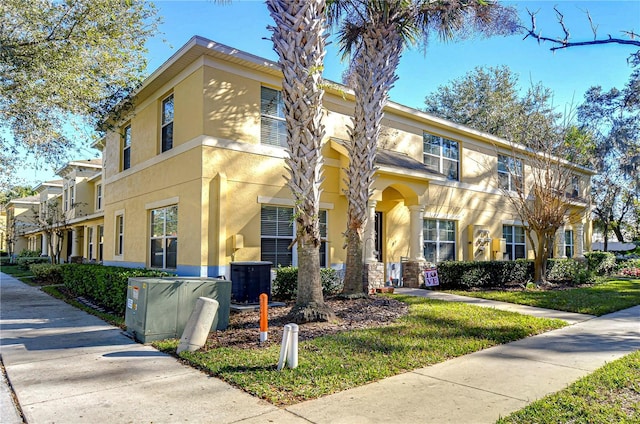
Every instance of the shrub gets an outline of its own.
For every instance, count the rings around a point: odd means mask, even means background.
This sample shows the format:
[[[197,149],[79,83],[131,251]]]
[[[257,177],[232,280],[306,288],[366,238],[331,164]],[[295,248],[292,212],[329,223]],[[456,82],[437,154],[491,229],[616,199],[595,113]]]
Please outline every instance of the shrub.
[[[298,267],[278,267],[276,270],[276,276],[272,286],[272,297],[277,300],[287,301],[295,299],[297,292],[297,283]],[[335,269],[327,268],[322,268],[320,273],[323,292],[323,296],[331,295],[339,293],[342,289],[342,283]]]
[[[97,304],[121,316],[125,314],[128,277],[161,277],[173,275],[167,272],[137,268],[130,268],[106,266],[95,264],[63,264],[61,268],[65,287],[74,295],[88,297]]]
[[[588,270],[593,273],[597,275],[609,275],[613,273],[616,269],[616,259],[614,254],[610,252],[589,252],[584,254],[587,260]]]
[[[449,261],[441,263],[437,265],[440,287],[442,289],[460,289],[464,290],[472,288],[503,288],[509,284],[518,283],[523,284],[532,279],[533,273],[533,261],[527,260],[518,260],[514,261],[469,261],[465,262],[457,261]]]
[[[59,265],[47,263],[42,263],[38,264],[33,264],[28,267],[38,281],[45,284],[62,284],[63,280],[62,275],[61,266]]]
[[[36,264],[47,264],[51,263],[51,259],[48,257],[37,256],[35,257],[23,256],[19,256],[16,260],[18,267],[23,270],[29,270],[31,265]]]
[[[549,259],[547,266],[547,274],[546,276],[548,280],[573,284],[582,284],[588,282],[591,276],[587,265],[583,262],[577,261],[573,259]]]
[[[0,250],[0,257],[8,257],[8,252],[4,250]]]
[[[19,252],[17,256],[20,257],[39,257],[41,253],[40,251],[34,250],[24,249],[20,252]]]

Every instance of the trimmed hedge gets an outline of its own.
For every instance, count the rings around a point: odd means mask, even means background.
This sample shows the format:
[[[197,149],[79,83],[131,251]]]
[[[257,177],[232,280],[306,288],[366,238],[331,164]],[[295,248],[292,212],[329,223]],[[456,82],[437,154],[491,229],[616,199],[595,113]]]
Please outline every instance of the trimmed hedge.
[[[566,258],[564,259],[549,259],[547,265],[547,280],[554,282],[561,282],[569,284],[580,284],[587,283],[592,278],[592,274],[589,270],[586,262],[577,261],[573,259]]]
[[[63,264],[61,268],[65,287],[74,295],[87,297],[97,304],[116,314],[124,316],[125,312],[128,277],[161,277],[173,275],[167,272],[137,268],[131,268],[107,266],[96,264]]]
[[[594,273],[597,275],[610,275],[616,271],[617,266],[616,262],[616,258],[614,254],[610,252],[588,252],[584,254],[587,261],[589,271]]]
[[[524,283],[533,279],[533,261],[529,260],[517,260],[515,261],[471,261],[467,262],[453,261],[442,262],[437,266],[440,288],[444,290],[455,289],[460,289],[465,290],[473,288],[503,288],[510,284],[519,283]]]
[[[52,264],[48,263],[43,263],[39,264],[33,264],[28,267],[38,281],[44,284],[63,284],[63,279],[62,274],[61,265]]]
[[[276,274],[272,289],[272,295],[274,299],[285,301],[295,299],[297,292],[297,283],[298,267],[277,267]],[[321,280],[324,296],[336,294],[342,290],[342,283],[336,270],[331,268],[320,268]]]
[[[19,268],[25,270],[29,270],[31,265],[36,264],[51,264],[51,258],[47,256],[42,256],[30,257],[28,256],[24,257],[20,256],[15,260]]]

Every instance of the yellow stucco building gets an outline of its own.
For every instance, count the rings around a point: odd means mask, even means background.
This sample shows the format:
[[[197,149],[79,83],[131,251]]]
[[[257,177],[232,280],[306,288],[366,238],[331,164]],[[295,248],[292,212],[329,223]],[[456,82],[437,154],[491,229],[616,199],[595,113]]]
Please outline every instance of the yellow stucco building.
[[[296,265],[296,251],[287,249],[296,234],[291,224],[293,199],[285,183],[285,133],[280,86],[282,75],[276,63],[200,37],[194,37],[151,75],[137,92],[133,109],[100,143],[103,154],[102,193],[104,264],[165,269],[189,276],[229,276],[229,264],[234,261],[269,261],[277,265]],[[365,259],[369,263],[385,263],[385,278],[398,278],[401,261],[485,260],[534,256],[518,217],[504,197],[505,189],[517,183],[505,169],[515,153],[525,155],[525,149],[493,136],[390,101],[385,110],[384,127],[376,163],[378,167],[366,233]],[[327,130],[322,149],[324,160],[320,219],[324,241],[321,256],[322,266],[342,267],[345,260],[342,234],[346,227],[346,204],[343,170],[349,161],[344,146],[354,106],[353,95],[347,88],[338,86],[325,92],[323,122]],[[567,163],[575,176],[573,210],[557,237],[557,255],[580,255],[589,248],[591,226],[588,201],[592,171]],[[529,165],[516,163],[526,184]]]

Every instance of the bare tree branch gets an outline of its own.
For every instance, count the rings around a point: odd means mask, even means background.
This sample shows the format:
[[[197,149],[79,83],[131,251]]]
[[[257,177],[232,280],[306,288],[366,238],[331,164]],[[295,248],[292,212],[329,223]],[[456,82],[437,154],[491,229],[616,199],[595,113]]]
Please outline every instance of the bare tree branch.
[[[590,14],[586,11],[587,17],[592,31],[594,35],[594,39],[589,41],[570,41],[570,32],[564,22],[564,15],[554,6],[558,22],[564,33],[564,37],[551,38],[551,37],[542,36],[542,32],[538,30],[536,23],[536,16],[539,11],[533,12],[527,9],[527,11],[531,19],[531,24],[529,28],[521,26],[525,33],[524,40],[530,37],[538,41],[538,43],[545,42],[549,42],[555,45],[549,49],[553,51],[572,47],[604,44],[617,44],[637,46],[640,47],[640,41],[637,34],[632,30],[625,30],[621,32],[629,37],[629,39],[611,37],[598,39],[597,32],[598,26],[594,24]]]

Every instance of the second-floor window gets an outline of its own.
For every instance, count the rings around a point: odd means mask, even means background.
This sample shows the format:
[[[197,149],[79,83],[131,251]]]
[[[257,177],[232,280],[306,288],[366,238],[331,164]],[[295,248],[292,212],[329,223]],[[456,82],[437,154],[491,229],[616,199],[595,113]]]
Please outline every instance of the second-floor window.
[[[96,187],[96,210],[102,210],[102,186],[101,184],[97,184]]]
[[[173,131],[174,109],[174,99],[173,94],[165,98],[162,102],[161,131],[161,151],[164,152],[173,148]]]
[[[423,133],[423,160],[425,165],[432,170],[444,174],[449,180],[459,180],[459,171],[460,167],[459,158],[459,145],[457,142],[444,138],[426,133]]]
[[[131,140],[131,124],[124,127],[122,134],[122,170],[130,169],[130,162]]]
[[[526,237],[524,227],[512,225],[503,225],[503,236],[506,240],[506,255],[508,260],[512,260],[526,258]]]
[[[287,147],[286,132],[286,128],[284,116],[284,105],[281,91],[265,87],[261,87],[261,143],[283,147]]]
[[[522,161],[519,159],[504,155],[498,155],[498,174],[499,188],[510,191],[516,191],[523,186],[523,172]]]
[[[580,197],[581,188],[580,179],[577,175],[573,175],[569,192],[569,197],[573,198],[577,198]]]

